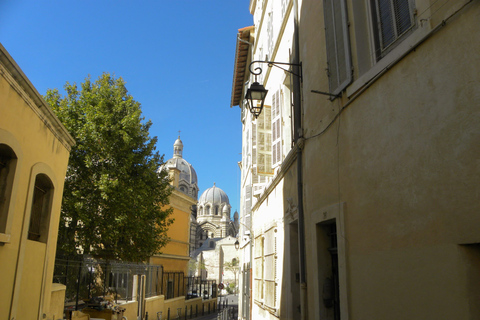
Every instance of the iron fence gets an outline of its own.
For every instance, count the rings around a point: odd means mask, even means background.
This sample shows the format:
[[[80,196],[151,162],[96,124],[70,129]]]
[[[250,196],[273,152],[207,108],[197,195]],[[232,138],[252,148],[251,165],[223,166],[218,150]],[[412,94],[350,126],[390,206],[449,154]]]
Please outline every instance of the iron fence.
[[[204,299],[209,299],[217,297],[217,287],[216,280],[202,280],[201,277],[186,277],[186,299],[190,299],[200,297]]]
[[[139,263],[133,263],[117,261],[105,261],[84,257],[61,259],[57,258],[55,262],[54,277],[54,282],[66,285],[66,292],[65,303],[66,307],[77,311],[86,301],[90,301],[100,297],[104,299],[108,296],[114,299],[117,304],[119,301],[128,301],[133,300],[136,293],[134,289],[136,279],[135,275],[145,275],[146,279],[145,286],[145,296],[149,297],[162,294],[162,287],[163,267],[158,265],[151,265]]]
[[[164,272],[163,266],[117,261],[105,261],[83,256],[67,259],[57,258],[55,262],[54,277],[54,282],[66,285],[65,306],[67,310],[80,310],[88,304],[96,303],[100,300],[105,300],[107,297],[114,300],[116,304],[134,300],[137,293],[135,289],[137,285],[135,276],[145,275],[145,297],[150,297],[158,295],[164,295],[168,299],[184,296],[188,299],[199,297],[208,299],[217,297],[217,286],[215,280],[203,280],[198,277],[185,277],[184,272]]]

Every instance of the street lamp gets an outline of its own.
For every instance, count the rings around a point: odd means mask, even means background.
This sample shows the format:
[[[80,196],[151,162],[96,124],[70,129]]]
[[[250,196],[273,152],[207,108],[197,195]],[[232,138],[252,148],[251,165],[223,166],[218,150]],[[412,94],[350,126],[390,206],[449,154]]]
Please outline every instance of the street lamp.
[[[249,67],[250,73],[255,76],[255,80],[252,84],[247,90],[245,97],[247,101],[249,110],[255,118],[258,118],[263,109],[265,99],[268,92],[262,84],[257,81],[257,76],[261,74],[263,70],[259,67],[256,67],[253,71],[252,68],[253,64],[258,63],[266,63],[270,67],[274,66],[292,74],[302,79],[301,72],[301,64],[285,63],[282,62],[264,61],[257,60],[250,63]],[[300,68],[300,73],[298,74],[288,69],[283,68],[280,65],[296,66]],[[259,104],[254,102],[255,101],[259,101]]]
[[[240,245],[238,239],[237,239],[234,244],[236,250],[238,250]]]
[[[263,85],[256,81],[256,75],[255,77],[255,81],[250,87],[247,91],[245,98],[247,101],[250,112],[252,113],[255,118],[259,118],[258,117],[262,111],[264,104],[265,99],[268,92]],[[254,102],[255,100],[260,101],[260,104]]]
[[[263,85],[257,82],[257,76],[261,74],[263,70],[259,66],[252,70],[252,65],[256,63],[266,63],[270,67],[274,66],[287,72],[298,77],[302,82],[302,64],[267,61],[256,60],[250,63],[249,68],[250,73],[255,75],[255,80],[252,84],[247,90],[245,98],[247,100],[248,108],[255,118],[258,118],[263,109],[265,99],[268,92]],[[328,96],[332,99],[339,97],[340,93],[336,95],[327,92],[316,90],[311,90],[311,92]],[[291,70],[281,67],[281,65],[294,66],[299,68],[299,73],[296,73]],[[259,101],[260,105],[254,103],[255,100]]]

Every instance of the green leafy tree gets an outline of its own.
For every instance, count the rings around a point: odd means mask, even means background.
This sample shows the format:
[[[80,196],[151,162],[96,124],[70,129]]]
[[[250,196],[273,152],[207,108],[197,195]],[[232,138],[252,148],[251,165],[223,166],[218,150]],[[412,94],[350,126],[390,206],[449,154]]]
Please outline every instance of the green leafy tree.
[[[80,251],[103,259],[118,259],[128,261],[143,261],[163,247],[168,240],[166,233],[169,225],[172,221],[169,217],[172,209],[165,209],[171,192],[167,172],[157,170],[163,163],[163,156],[154,150],[157,138],[149,136],[150,121],[145,122],[141,114],[141,106],[128,93],[122,78],[117,78],[105,73],[94,82],[88,77],[79,89],[76,84],[67,83],[64,87],[66,95],[62,97],[57,89],[48,90],[45,99],[74,138],[76,143],[71,152],[66,176],[58,243],[59,252],[66,255],[76,254]]]
[[[234,275],[234,283],[232,284],[228,287],[226,289],[228,293],[234,293],[236,290],[237,279],[236,277],[239,270],[239,262],[237,258],[233,258],[230,263],[229,261],[224,262],[224,268],[228,271],[232,272]]]

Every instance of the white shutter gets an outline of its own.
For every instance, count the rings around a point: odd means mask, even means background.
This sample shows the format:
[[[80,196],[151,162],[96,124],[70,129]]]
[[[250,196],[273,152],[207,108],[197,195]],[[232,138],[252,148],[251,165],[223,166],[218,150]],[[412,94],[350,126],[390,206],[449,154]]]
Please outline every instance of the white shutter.
[[[273,168],[280,164],[282,160],[282,123],[281,118],[282,102],[281,104],[282,99],[281,90],[277,90],[272,97],[272,117],[271,115],[272,121],[272,168]]]
[[[271,308],[275,308],[276,306],[277,287],[276,280],[277,276],[276,267],[277,267],[276,260],[277,259],[276,252],[276,238],[275,234],[276,232],[275,228],[272,228],[265,233],[264,248],[264,280],[265,286],[265,305]]]
[[[339,94],[352,80],[350,49],[348,30],[348,24],[346,0],[324,0],[324,11],[326,43],[329,83],[330,93],[335,94]]]

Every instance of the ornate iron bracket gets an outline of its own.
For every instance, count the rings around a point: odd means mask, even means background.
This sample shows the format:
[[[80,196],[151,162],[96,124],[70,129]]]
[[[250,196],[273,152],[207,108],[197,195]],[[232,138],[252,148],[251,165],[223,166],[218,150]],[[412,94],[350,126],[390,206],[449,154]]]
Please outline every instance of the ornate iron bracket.
[[[249,68],[250,73],[256,76],[260,75],[263,71],[261,67],[257,67],[252,70],[252,65],[256,63],[260,63],[267,64],[270,69],[273,65],[274,66],[282,70],[298,77],[302,80],[302,64],[286,63],[282,62],[266,61],[257,60],[250,63]],[[288,69],[281,67],[281,65],[294,66],[296,66],[300,68],[300,74],[298,74]]]

